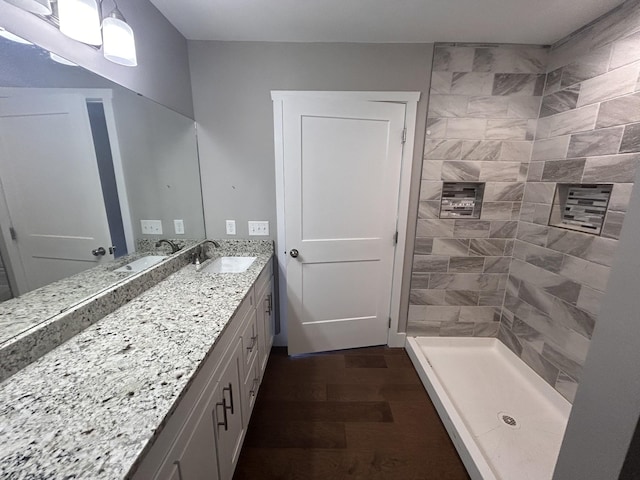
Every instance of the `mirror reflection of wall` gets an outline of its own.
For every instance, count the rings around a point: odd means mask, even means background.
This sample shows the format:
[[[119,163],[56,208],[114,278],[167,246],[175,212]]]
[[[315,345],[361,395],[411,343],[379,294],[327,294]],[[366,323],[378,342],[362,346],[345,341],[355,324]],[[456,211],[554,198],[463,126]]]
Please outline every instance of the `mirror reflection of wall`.
[[[65,65],[52,61],[49,53],[33,45],[17,43],[0,38],[0,164],[0,302],[139,250],[141,240],[166,238],[195,240],[204,238],[204,226],[194,121],[76,66]],[[145,234],[141,228],[141,220],[161,221],[162,234]]]

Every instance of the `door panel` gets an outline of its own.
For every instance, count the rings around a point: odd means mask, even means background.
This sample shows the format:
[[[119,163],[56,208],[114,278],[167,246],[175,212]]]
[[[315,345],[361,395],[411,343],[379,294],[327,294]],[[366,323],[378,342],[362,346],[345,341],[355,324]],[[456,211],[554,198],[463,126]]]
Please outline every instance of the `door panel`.
[[[287,264],[287,287],[290,354],[384,344],[387,340],[397,214],[405,108],[403,104],[372,102],[342,102],[306,99],[287,99],[283,101],[285,230],[287,254],[294,249],[300,252],[296,258],[289,258]]]

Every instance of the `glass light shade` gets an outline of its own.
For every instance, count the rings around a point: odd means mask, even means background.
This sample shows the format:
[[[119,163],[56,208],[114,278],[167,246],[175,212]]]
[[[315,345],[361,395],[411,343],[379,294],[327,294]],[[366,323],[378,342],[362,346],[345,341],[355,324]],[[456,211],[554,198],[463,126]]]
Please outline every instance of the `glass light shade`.
[[[98,5],[95,0],[58,0],[58,9],[60,25],[60,31],[67,36],[75,40],[91,45],[100,46],[102,43],[102,37],[100,29],[100,15]]]
[[[103,54],[105,58],[115,63],[126,66],[137,66],[137,61],[134,34],[132,29],[127,23],[120,19],[109,16],[103,20]]]
[[[47,16],[52,14],[52,10],[50,0],[6,0],[7,2],[16,6],[24,10],[34,13]]]
[[[18,43],[28,45],[33,45],[32,43],[0,27],[0,37],[2,37],[8,40]]]
[[[54,61],[60,64],[67,66],[72,66],[77,67],[78,65],[52,52],[50,52],[50,58]]]

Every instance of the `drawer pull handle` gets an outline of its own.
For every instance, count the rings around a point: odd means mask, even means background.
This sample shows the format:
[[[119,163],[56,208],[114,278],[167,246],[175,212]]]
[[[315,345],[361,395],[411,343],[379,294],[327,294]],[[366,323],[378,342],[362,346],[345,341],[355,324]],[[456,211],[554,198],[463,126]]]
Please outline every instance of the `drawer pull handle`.
[[[225,391],[229,391],[230,401],[230,406],[226,406],[225,402],[225,409],[229,409],[230,410],[232,415],[234,414],[234,404],[233,397],[232,384],[230,383],[229,382],[228,387],[223,387],[223,400],[226,402],[226,400],[224,397],[224,393]]]
[[[258,385],[258,378],[254,378],[252,385],[252,389],[250,391],[250,395],[255,397],[257,389]]]
[[[256,345],[257,335],[255,335],[251,337],[251,345],[247,347],[246,348],[252,353],[255,346]]]
[[[218,405],[223,407],[223,422],[218,421],[216,422],[218,427],[223,426],[224,426],[225,431],[228,431],[228,426],[227,409],[226,400],[224,397],[222,402],[217,402],[216,405],[216,413]]]
[[[183,480],[182,472],[181,469],[181,465],[179,460],[174,461],[174,463],[177,467],[178,472],[178,476],[179,480]]]
[[[266,313],[269,315],[271,315],[273,306],[272,305],[272,294],[269,294],[265,299],[265,300],[267,304],[266,309]]]

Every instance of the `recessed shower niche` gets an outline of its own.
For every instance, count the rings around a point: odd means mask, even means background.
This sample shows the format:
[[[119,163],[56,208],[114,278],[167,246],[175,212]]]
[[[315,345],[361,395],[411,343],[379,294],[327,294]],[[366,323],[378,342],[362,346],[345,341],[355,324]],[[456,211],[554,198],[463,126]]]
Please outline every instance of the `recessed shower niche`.
[[[549,225],[597,235],[601,234],[613,186],[609,184],[557,184],[556,191],[550,217]]]
[[[485,183],[478,183],[444,182],[443,186],[441,202],[440,215],[440,219],[480,219]]]

